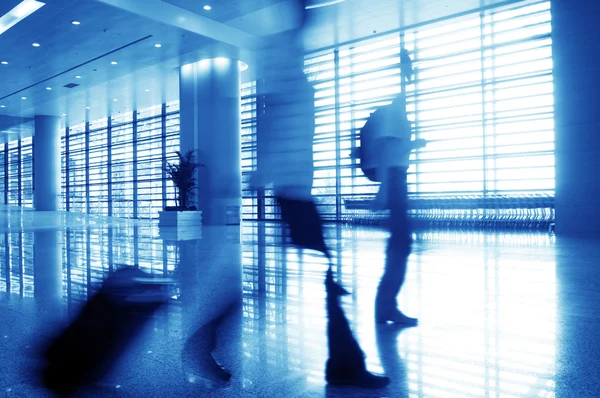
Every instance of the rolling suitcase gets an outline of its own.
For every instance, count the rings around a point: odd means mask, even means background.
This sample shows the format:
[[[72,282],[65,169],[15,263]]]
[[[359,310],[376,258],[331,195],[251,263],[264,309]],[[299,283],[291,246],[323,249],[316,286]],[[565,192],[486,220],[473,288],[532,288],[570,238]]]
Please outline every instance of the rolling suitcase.
[[[165,287],[165,280],[160,280],[136,268],[123,268],[113,273],[105,282],[99,291],[85,304],[77,318],[50,344],[45,353],[47,363],[43,376],[45,386],[62,396],[70,395],[85,385],[98,381],[108,372],[159,307],[168,300]]]

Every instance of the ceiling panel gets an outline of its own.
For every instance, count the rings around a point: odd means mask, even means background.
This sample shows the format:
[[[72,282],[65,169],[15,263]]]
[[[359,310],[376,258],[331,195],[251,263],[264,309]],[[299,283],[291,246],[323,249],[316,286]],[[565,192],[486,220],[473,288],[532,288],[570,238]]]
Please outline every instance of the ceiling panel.
[[[29,117],[43,110],[39,105],[54,101],[67,101],[76,94],[110,82],[139,70],[163,63],[167,60],[178,60],[185,55],[214,44],[213,40],[170,26],[148,20],[92,0],[54,0],[4,34],[0,36],[0,61],[7,61],[9,65],[0,65],[0,106],[0,114],[16,115]],[[71,83],[80,85],[70,89],[62,86]],[[80,25],[72,25],[73,20],[81,21]],[[39,43],[41,47],[33,47],[31,43]],[[154,47],[157,43],[161,44],[160,48]]]
[[[220,22],[226,22],[274,5],[275,4],[287,1],[287,0],[202,0],[164,0],[167,2]],[[210,4],[211,9],[206,11],[203,7]]]

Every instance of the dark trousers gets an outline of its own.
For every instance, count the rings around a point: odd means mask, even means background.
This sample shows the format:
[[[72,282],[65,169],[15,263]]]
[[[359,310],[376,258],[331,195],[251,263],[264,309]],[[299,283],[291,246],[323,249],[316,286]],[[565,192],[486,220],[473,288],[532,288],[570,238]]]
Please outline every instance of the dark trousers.
[[[391,234],[387,246],[386,253],[385,270],[379,285],[376,300],[376,315],[384,316],[388,313],[397,309],[397,298],[405,279],[407,268],[407,263],[411,250],[412,240],[410,222],[408,212],[407,171],[402,168],[391,168],[388,172],[388,204],[390,211],[389,227]]]

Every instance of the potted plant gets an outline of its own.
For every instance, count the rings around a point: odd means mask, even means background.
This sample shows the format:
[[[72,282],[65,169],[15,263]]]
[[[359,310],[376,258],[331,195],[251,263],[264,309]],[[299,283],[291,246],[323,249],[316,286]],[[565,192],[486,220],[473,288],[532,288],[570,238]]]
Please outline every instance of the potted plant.
[[[173,163],[165,162],[164,170],[168,178],[173,184],[176,190],[175,206],[166,206],[163,212],[159,212],[159,226],[164,227],[184,227],[201,226],[202,216],[194,204],[194,191],[197,187],[196,176],[197,169],[205,166],[195,161],[195,150],[189,150],[184,153],[176,151],[178,158],[178,163]]]

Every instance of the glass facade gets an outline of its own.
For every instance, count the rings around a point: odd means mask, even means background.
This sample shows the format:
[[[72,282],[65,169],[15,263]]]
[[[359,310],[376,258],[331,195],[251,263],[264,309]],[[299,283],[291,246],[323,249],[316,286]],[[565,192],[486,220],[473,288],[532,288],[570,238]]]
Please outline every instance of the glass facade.
[[[65,198],[63,208],[68,211],[124,218],[140,218],[145,219],[156,218],[167,203],[175,198],[174,189],[164,174],[163,167],[165,160],[173,160],[175,153],[179,148],[179,126],[178,103],[169,103],[75,126],[68,127],[62,139],[62,181]]]
[[[409,170],[409,192],[418,197],[454,198],[469,195],[491,195],[554,194],[554,140],[551,29],[549,0],[487,10],[447,21],[306,55],[306,71],[316,90],[316,127],[314,147],[315,180],[313,190],[322,213],[328,220],[344,220],[351,214],[344,204],[350,199],[369,199],[378,187],[363,176],[358,161],[350,158],[350,151],[360,145],[360,129],[372,111],[389,103],[397,93],[405,92],[414,137],[429,140],[427,147],[414,152]],[[162,168],[165,159],[172,159],[179,146],[179,103],[174,102],[66,128],[62,143],[64,210],[128,218],[155,218],[164,205],[174,205],[175,193]],[[276,219],[278,215],[271,191],[255,192],[248,187],[248,177],[259,161],[257,139],[257,82],[250,82],[241,86],[243,219]],[[2,145],[4,165],[1,171],[5,204],[28,206],[32,205],[32,150],[31,137]],[[407,48],[414,59],[413,82],[406,82],[400,67],[400,50]]]
[[[13,206],[28,207],[33,207],[33,146],[31,136],[6,143],[0,144],[0,199],[1,203]]]

